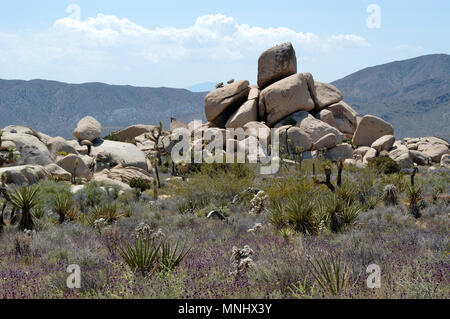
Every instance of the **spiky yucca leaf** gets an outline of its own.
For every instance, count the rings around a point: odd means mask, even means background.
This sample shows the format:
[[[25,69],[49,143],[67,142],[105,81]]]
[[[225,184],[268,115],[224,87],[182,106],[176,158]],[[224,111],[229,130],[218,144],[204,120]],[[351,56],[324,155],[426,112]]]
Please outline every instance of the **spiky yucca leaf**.
[[[160,256],[160,251],[161,243],[157,244],[154,240],[140,239],[136,239],[133,245],[126,243],[124,247],[119,247],[119,253],[126,263],[134,272],[138,272],[142,274],[142,276],[146,276],[150,275],[155,272],[158,267],[158,263]]]
[[[163,242],[161,245],[161,250],[160,261],[161,269],[165,271],[169,271],[175,269],[181,262],[186,256],[189,253],[190,249],[186,249],[186,243],[181,248],[178,241],[174,246],[169,242]]]
[[[37,193],[39,189],[38,186],[31,186],[27,187],[22,187],[14,189],[10,195],[12,205],[22,211],[22,216],[19,225],[19,230],[26,230],[24,229],[32,230],[34,227],[33,217],[30,212],[34,207],[38,205]]]

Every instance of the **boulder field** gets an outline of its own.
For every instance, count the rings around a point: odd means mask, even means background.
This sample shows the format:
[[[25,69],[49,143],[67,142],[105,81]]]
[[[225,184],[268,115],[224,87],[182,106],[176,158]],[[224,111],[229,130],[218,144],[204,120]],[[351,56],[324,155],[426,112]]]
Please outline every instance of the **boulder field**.
[[[296,54],[291,43],[283,43],[262,53],[258,60],[257,84],[253,85],[248,80],[230,81],[224,86],[222,82],[204,97],[205,114],[208,122],[194,121],[186,124],[172,118],[169,131],[161,131],[158,148],[170,152],[179,139],[178,130],[187,129],[191,137],[190,148],[208,148],[204,137],[220,134],[223,138],[223,149],[229,148],[236,152],[260,139],[270,144],[274,134],[278,136],[281,154],[303,152],[303,158],[316,158],[320,156],[333,160],[343,159],[345,163],[365,167],[370,159],[382,155],[389,156],[403,168],[415,165],[439,165],[450,168],[450,147],[448,141],[435,137],[427,137],[396,139],[394,129],[390,123],[373,115],[361,115],[345,102],[342,93],[333,85],[316,81],[311,73],[299,72]],[[134,176],[152,182],[152,168],[148,156],[155,153],[155,142],[148,137],[156,127],[152,125],[136,124],[112,134],[113,140],[101,139],[102,125],[93,116],[87,116],[79,120],[73,132],[75,139],[67,140],[61,137],[52,137],[24,126],[13,125],[0,129],[0,175],[5,173],[8,183],[22,185],[35,183],[42,179],[51,178],[68,181],[78,179],[101,181],[108,185],[117,185],[126,190],[131,188],[127,184]],[[239,134],[231,134],[231,129],[241,129]]]

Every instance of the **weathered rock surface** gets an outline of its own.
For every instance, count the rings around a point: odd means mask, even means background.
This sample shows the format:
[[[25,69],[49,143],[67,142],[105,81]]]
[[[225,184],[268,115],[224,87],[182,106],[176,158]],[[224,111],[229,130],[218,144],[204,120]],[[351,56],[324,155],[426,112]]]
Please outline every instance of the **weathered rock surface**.
[[[388,123],[380,118],[372,115],[365,115],[361,120],[358,125],[353,137],[353,144],[360,146],[371,146],[373,142],[382,137],[386,135],[394,135],[394,130],[392,126]]]
[[[62,157],[57,160],[56,164],[71,174],[76,177],[88,178],[90,175],[90,171],[80,156],[75,154],[71,154],[64,157]]]
[[[257,82],[260,89],[262,89],[284,78],[297,73],[297,60],[295,51],[291,43],[285,43],[271,48],[262,53],[258,60],[258,78]]]
[[[217,89],[210,92],[205,96],[205,114],[208,121],[212,122],[216,120],[220,115],[226,111],[230,113],[234,112],[237,107],[247,100],[249,91],[249,81],[239,81],[233,83]]]
[[[93,141],[98,138],[100,137],[102,131],[102,127],[100,123],[94,118],[91,116],[87,116],[83,118],[78,122],[77,126],[73,132],[73,135],[79,140],[86,140]]]
[[[307,133],[306,133],[301,129],[297,127],[292,127],[287,130],[288,148],[289,146],[290,153],[296,153],[297,151],[297,147],[302,147],[303,151],[307,151],[311,150],[313,144],[312,143],[311,139]]]
[[[335,147],[337,143],[337,139],[335,134],[331,133],[328,134],[322,137],[315,143],[314,144],[312,149],[315,150],[320,150],[325,148],[328,149]]]
[[[385,151],[389,151],[392,147],[393,146],[395,141],[395,137],[392,135],[386,135],[381,137],[372,143],[371,146],[374,149],[378,152]]]
[[[318,118],[322,121],[328,124],[333,127],[337,128],[337,124],[333,114],[332,112],[326,109],[322,109],[318,115]]]
[[[15,165],[40,165],[44,166],[54,162],[46,145],[39,140],[36,136],[30,134],[18,133],[13,133],[9,132],[5,132],[2,137],[2,142],[9,141],[13,142],[16,146],[16,150],[20,153],[20,157]]]
[[[342,143],[344,144],[340,144],[333,148],[328,150],[325,155],[326,159],[336,160],[343,159],[343,160],[347,159],[351,159],[353,156],[353,149],[351,145],[346,143]]]
[[[67,181],[71,181],[72,175],[72,174],[68,172],[61,167],[56,164],[50,164],[46,166],[45,165],[45,169],[54,179],[58,180]]]
[[[327,108],[333,115],[336,126],[335,126],[339,131],[343,133],[352,134],[355,132],[357,125],[357,119],[358,113],[351,108],[348,104],[343,101],[339,102],[331,105]]]
[[[317,143],[320,139],[326,135],[330,134],[334,134],[338,143],[342,142],[345,136],[335,128],[324,122],[315,118],[310,114],[306,112],[298,112],[291,117],[297,121],[296,126],[300,128],[309,135],[313,143]]]
[[[68,154],[78,154],[78,153],[74,147],[63,138],[61,137],[56,137],[49,139],[47,142],[47,147],[49,151],[53,154],[56,154],[60,152],[64,152]]]
[[[123,183],[128,184],[134,178],[140,178],[146,181],[152,186],[153,176],[145,170],[135,167],[123,167],[119,165],[109,170],[106,174],[108,178],[119,181]]]
[[[261,90],[259,101],[259,117],[266,117],[266,122],[268,126],[272,126],[291,114],[301,110],[310,111],[314,109],[314,103],[310,95],[305,77],[301,74],[294,74],[269,86],[262,91]]]
[[[253,136],[262,138],[267,140],[268,143],[270,143],[271,133],[271,131],[269,127],[262,122],[252,121],[254,122],[249,122],[244,125],[243,130],[244,128],[245,137]]]
[[[423,166],[431,164],[431,158],[425,154],[415,150],[409,150],[410,153],[414,163],[418,164],[419,165],[423,165]]]
[[[145,152],[142,152],[135,144],[133,144],[99,139],[95,141],[91,152],[94,157],[101,153],[107,157],[107,161],[115,164],[116,165],[120,164],[124,167],[131,166],[137,167],[145,170],[149,170],[148,169]]]
[[[155,130],[155,126],[151,125],[135,124],[137,125],[132,125],[124,129],[117,132],[114,132],[113,135],[117,137],[119,140],[123,142],[128,140],[132,140],[138,136],[146,133],[150,133],[154,128]]]
[[[188,128],[187,124],[184,123],[174,118],[171,118],[170,128],[170,132],[174,132],[177,129],[181,129],[179,128],[186,129]]]
[[[227,128],[237,128],[242,127],[249,122],[257,121],[258,117],[258,99],[251,99],[246,102],[230,116],[225,126]]]
[[[418,150],[418,151],[422,152],[425,155],[430,157],[432,161],[436,163],[440,163],[442,156],[446,154],[450,154],[450,151],[448,147],[443,144],[440,144],[437,143],[433,144],[425,144],[419,145]]]
[[[45,168],[39,165],[18,165],[20,166],[6,167],[0,168],[0,176],[5,173],[6,177],[6,184],[24,185],[28,185],[37,183],[41,180],[49,178],[50,174],[45,170]]]
[[[326,83],[319,82],[315,81],[315,88],[312,93],[313,94],[312,98],[314,101],[316,109],[320,110],[326,107],[339,102],[342,101],[343,97],[342,93],[334,86],[330,84]]]

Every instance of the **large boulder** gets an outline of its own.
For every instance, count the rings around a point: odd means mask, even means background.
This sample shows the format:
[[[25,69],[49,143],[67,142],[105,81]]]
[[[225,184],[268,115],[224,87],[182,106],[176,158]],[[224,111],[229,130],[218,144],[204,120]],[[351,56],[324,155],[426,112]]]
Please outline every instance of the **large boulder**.
[[[344,159],[342,160],[354,158],[353,157],[353,149],[351,145],[346,143],[342,143],[333,148],[329,149],[324,156],[328,159],[335,160]]]
[[[124,129],[119,131],[112,134],[113,135],[118,138],[118,140],[123,142],[128,140],[132,140],[138,136],[143,135],[141,134],[150,133],[154,128],[155,130],[155,126],[151,125],[137,124],[136,125],[132,125]]]
[[[343,97],[342,93],[334,86],[330,84],[326,83],[319,82],[315,82],[314,86],[314,90],[310,90],[312,95],[312,99],[314,100],[315,106],[318,111],[326,107],[339,102],[342,101]]]
[[[205,113],[207,120],[211,122],[219,120],[222,122],[223,120],[222,118],[218,119],[220,115],[221,115],[225,112],[224,118],[228,119],[229,115],[235,111],[237,107],[241,105],[247,100],[249,91],[249,81],[238,81],[227,85],[221,88],[216,89],[210,92],[206,95],[204,100],[205,106]]]
[[[66,156],[62,157],[57,160],[56,164],[71,174],[73,175],[71,176],[77,177],[88,178],[90,175],[90,171],[88,167],[84,162],[80,156],[75,154],[71,154]]]
[[[434,143],[436,144],[431,144],[419,145],[418,150],[427,156],[429,156],[433,162],[438,163],[440,163],[442,156],[446,154],[450,154],[450,150],[449,149],[446,145],[442,144]]]
[[[97,139],[99,140],[94,141],[91,153],[94,157],[101,153],[110,162],[116,165],[120,164],[124,167],[133,166],[146,170],[150,169],[148,167],[145,153],[139,149],[136,145],[128,143]]]
[[[413,164],[413,159],[411,154],[407,147],[404,145],[398,144],[398,142],[394,143],[394,149],[389,152],[389,157],[398,163],[401,168],[407,168],[412,166]]]
[[[260,89],[262,89],[284,78],[297,73],[297,60],[295,51],[291,43],[285,43],[271,48],[262,53],[258,60],[258,78],[257,82]]]
[[[16,165],[40,165],[44,166],[54,162],[48,149],[46,145],[39,140],[36,136],[30,134],[22,133],[15,133],[9,132],[3,133],[2,139],[2,143],[8,141],[15,143],[16,150],[20,153],[20,157],[16,163]]]
[[[414,163],[418,164],[423,166],[431,164],[431,158],[425,154],[415,150],[409,150],[410,153]]]
[[[146,181],[151,185],[152,185],[153,178],[150,173],[145,170],[135,167],[123,167],[119,165],[106,172],[108,178],[122,182],[128,184],[134,178],[138,178],[142,179]]]
[[[298,112],[291,117],[297,122],[296,126],[300,128],[309,135],[313,143],[317,143],[321,138],[331,133],[336,136],[337,143],[343,142],[344,136],[340,131],[326,123],[313,117],[312,115],[306,112]]]
[[[371,146],[374,149],[378,152],[385,151],[389,151],[392,147],[393,146],[395,141],[395,137],[392,135],[386,135],[381,137],[372,143]]]
[[[331,133],[328,134],[322,137],[316,142],[314,144],[312,148],[314,150],[320,150],[325,148],[328,149],[335,147],[337,143],[337,139],[335,134]]]
[[[312,146],[312,142],[311,139],[307,133],[306,133],[301,129],[297,127],[292,127],[287,130],[287,140],[290,153],[296,153],[297,149],[297,147],[302,147],[303,151],[307,151],[311,150]]]
[[[53,178],[53,179],[65,181],[71,181],[72,177],[72,174],[68,172],[61,167],[56,164],[50,164],[46,166],[45,165],[45,169]]]
[[[351,108],[348,104],[341,100],[340,102],[330,105],[327,109],[332,112],[336,125],[335,127],[342,133],[352,134],[356,131],[358,113]]]
[[[38,138],[39,140],[39,133],[34,130],[31,128],[25,126],[17,125],[11,125],[6,127],[1,130],[2,131],[5,133],[21,134],[25,134],[34,136]]]
[[[360,121],[354,134],[352,142],[358,146],[371,146],[373,142],[382,137],[386,135],[394,135],[394,130],[391,124],[390,124],[378,117],[371,115],[365,115]]]
[[[249,122],[257,121],[258,117],[258,99],[251,99],[246,102],[230,116],[225,126],[227,128],[237,128],[242,127]]]
[[[77,126],[73,132],[73,135],[79,140],[86,140],[93,141],[101,136],[102,128],[101,124],[93,117],[91,116],[87,116],[83,118],[78,122]]]
[[[310,95],[305,77],[301,74],[294,74],[269,86],[262,91],[261,90],[259,101],[259,117],[264,116],[268,126],[272,126],[289,115],[298,111],[310,111],[314,109],[314,103]]]
[[[246,138],[250,136],[260,137],[266,140],[268,144],[270,144],[271,138],[271,131],[269,127],[262,122],[252,121],[254,122],[249,122],[244,125],[243,127],[245,135]]]
[[[337,125],[336,121],[332,112],[326,109],[324,109],[320,111],[317,118],[333,127],[338,128]]]
[[[77,150],[69,143],[63,138],[61,137],[53,137],[55,138],[50,138],[47,142],[47,147],[49,151],[53,154],[58,154],[56,153],[64,152],[68,154],[78,154]]]
[[[50,174],[45,170],[45,168],[39,165],[19,165],[21,166],[8,167],[0,168],[0,176],[4,174],[6,175],[6,184],[24,185],[28,185],[37,183],[41,180],[49,178]]]

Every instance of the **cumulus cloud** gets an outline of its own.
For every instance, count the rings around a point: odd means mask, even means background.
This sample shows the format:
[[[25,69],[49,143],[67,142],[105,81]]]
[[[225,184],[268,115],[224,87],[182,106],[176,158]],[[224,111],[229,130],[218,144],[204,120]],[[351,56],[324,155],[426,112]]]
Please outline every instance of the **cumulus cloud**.
[[[226,60],[233,61],[243,59],[250,54],[261,51],[273,45],[288,41],[293,43],[299,53],[326,52],[330,50],[352,47],[366,47],[371,45],[362,37],[352,34],[340,34],[321,37],[309,32],[298,32],[284,27],[272,28],[265,28],[238,23],[234,18],[220,14],[199,16],[194,24],[185,28],[161,27],[150,29],[138,25],[127,19],[109,15],[99,14],[95,17],[90,17],[84,21],[71,16],[59,19],[53,25],[54,30],[66,38],[76,39],[76,43],[88,47],[97,47],[112,48],[116,47],[129,48],[137,55],[145,57],[150,61],[156,63],[162,60],[171,59],[175,60],[190,59],[197,59]]]
[[[299,57],[304,60],[319,54],[331,54],[351,48],[364,48],[371,45],[362,37],[354,34],[331,34],[327,36],[320,36],[307,30],[298,31],[283,27],[267,27],[253,26],[236,21],[233,17],[220,14],[198,16],[192,24],[185,27],[173,27],[165,26],[150,28],[137,24],[129,19],[100,13],[96,16],[81,19],[78,6],[67,10],[74,14],[55,20],[47,30],[32,33],[28,32],[19,32],[15,34],[0,33],[0,76],[4,78],[43,78],[74,82],[99,81],[127,84],[145,84],[184,85],[195,81],[216,78],[232,69],[241,71],[241,76],[253,77],[256,70],[254,66],[260,53],[271,46],[285,42],[292,42]]]

